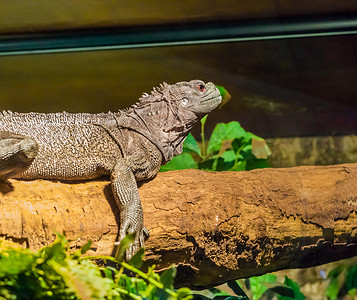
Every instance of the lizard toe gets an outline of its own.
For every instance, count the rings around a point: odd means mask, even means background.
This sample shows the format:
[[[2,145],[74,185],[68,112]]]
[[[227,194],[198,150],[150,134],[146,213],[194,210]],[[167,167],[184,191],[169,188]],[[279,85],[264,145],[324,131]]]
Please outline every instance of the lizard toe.
[[[144,226],[143,231],[145,240],[146,240],[150,237],[150,233],[148,229],[145,227]]]

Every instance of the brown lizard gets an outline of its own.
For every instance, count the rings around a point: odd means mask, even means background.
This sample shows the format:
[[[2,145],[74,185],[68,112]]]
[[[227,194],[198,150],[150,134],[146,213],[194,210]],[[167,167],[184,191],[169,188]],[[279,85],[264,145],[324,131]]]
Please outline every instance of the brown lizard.
[[[171,85],[163,83],[149,94],[143,94],[139,102],[122,111],[95,114],[62,112],[58,113],[19,113],[4,111],[0,113],[0,179],[5,181],[9,178],[67,180],[85,180],[110,175],[113,194],[120,210],[120,224],[119,241],[128,233],[136,233],[135,240],[126,252],[129,259],[139,248],[144,246],[144,235],[148,233],[143,224],[143,212],[136,181],[153,178],[158,172],[161,166],[182,152],[183,143],[188,133],[198,120],[218,106],[222,100],[220,93],[213,83],[205,83],[199,80],[193,80],[188,82],[181,82]]]

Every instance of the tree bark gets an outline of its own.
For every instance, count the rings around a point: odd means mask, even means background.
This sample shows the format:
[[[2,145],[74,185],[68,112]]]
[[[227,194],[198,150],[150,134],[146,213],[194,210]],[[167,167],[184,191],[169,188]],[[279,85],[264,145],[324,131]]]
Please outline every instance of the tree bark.
[[[167,268],[172,264],[179,266],[175,284],[199,288],[216,285],[234,279],[252,276],[287,268],[299,268],[317,265],[357,255],[357,163],[323,167],[300,167],[281,169],[264,169],[245,172],[206,172],[198,170],[185,170],[160,173],[154,180],[140,184],[139,191],[143,204],[145,225],[150,231],[150,237],[146,242],[146,260],[148,264],[156,263],[159,269]],[[73,247],[83,245],[89,238],[93,241],[90,254],[113,254],[113,245],[118,233],[118,213],[108,180],[104,180],[70,183],[40,180],[32,181],[11,180],[12,190],[4,183],[0,188],[0,236],[36,249],[52,242],[55,238],[54,232],[65,232]]]

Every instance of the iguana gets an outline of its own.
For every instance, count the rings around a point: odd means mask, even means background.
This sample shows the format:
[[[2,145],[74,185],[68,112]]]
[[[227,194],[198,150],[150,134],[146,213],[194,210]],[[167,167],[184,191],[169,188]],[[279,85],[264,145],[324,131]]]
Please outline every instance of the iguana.
[[[0,180],[5,181],[10,178],[64,180],[85,180],[110,175],[113,194],[120,211],[120,222],[119,241],[128,233],[136,233],[135,240],[126,252],[129,259],[139,248],[144,246],[144,236],[149,233],[143,224],[143,212],[136,181],[153,178],[158,172],[161,166],[182,152],[183,142],[190,130],[198,120],[218,106],[222,100],[220,93],[213,83],[205,83],[199,80],[193,80],[188,82],[181,82],[171,85],[164,83],[154,89],[150,94],[144,93],[137,103],[122,111],[95,114],[62,112],[58,113],[18,113],[4,110],[0,114]]]

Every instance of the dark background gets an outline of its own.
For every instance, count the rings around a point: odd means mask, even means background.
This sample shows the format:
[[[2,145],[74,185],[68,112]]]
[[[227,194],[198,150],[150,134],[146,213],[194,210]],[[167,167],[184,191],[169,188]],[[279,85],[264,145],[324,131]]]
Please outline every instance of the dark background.
[[[233,98],[222,110],[212,113],[208,120],[208,130],[212,129],[216,122],[238,120],[245,129],[263,137],[332,135],[357,134],[357,35],[347,35],[213,44],[67,53],[8,56],[0,56],[0,109],[9,109],[22,112],[31,111],[52,112],[56,111],[87,112],[115,111],[134,103],[143,92],[149,92],[152,87],[163,81],[170,83],[183,80],[202,79],[227,87]],[[175,1],[50,1],[46,0],[36,1],[0,1],[0,39],[19,32],[27,37],[40,32],[55,32],[59,30],[89,30],[138,25],[195,22],[248,21],[286,18],[311,18],[325,16],[350,16],[357,12],[357,1]]]

